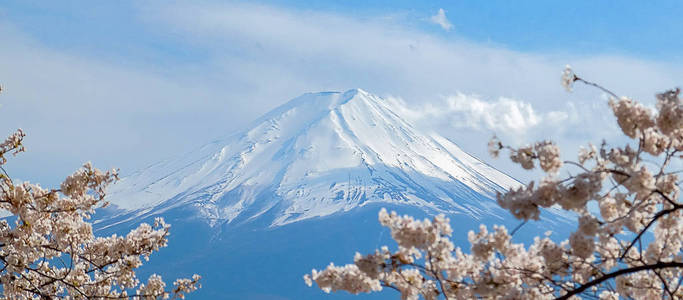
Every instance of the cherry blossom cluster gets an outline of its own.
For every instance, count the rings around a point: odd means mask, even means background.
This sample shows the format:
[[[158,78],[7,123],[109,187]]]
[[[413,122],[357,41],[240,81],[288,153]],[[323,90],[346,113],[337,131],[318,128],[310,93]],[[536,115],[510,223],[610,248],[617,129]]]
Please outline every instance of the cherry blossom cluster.
[[[562,73],[561,80],[561,84],[568,92],[572,92],[573,90],[573,85],[575,81],[579,80],[579,79],[576,75],[572,69],[570,65],[566,65],[566,66]]]
[[[158,217],[152,225],[143,223],[124,236],[95,237],[90,219],[96,208],[106,205],[105,198],[105,187],[117,179],[116,171],[101,172],[88,163],[65,179],[59,189],[46,189],[37,184],[13,182],[3,168],[6,162],[5,155],[25,150],[22,144],[24,133],[20,129],[0,144],[0,209],[10,212],[13,216],[0,220],[0,282],[5,299],[38,299],[65,298],[80,299],[129,298],[158,299],[173,296],[182,298],[199,287],[200,276],[196,275],[189,279],[179,279],[174,284],[174,288],[169,292],[160,276],[152,274],[144,284],[134,273],[150,255],[166,245],[170,226]]]
[[[535,168],[535,162],[537,160],[542,170],[549,173],[555,173],[564,165],[560,157],[560,149],[551,141],[544,141],[538,142],[532,146],[529,145],[515,149],[508,146],[504,146],[500,140],[495,136],[488,142],[488,149],[490,154],[496,159],[499,155],[501,150],[506,149],[510,151],[510,159],[514,162],[520,164],[525,169],[529,170]]]
[[[374,292],[389,288],[400,292],[402,299],[474,299],[577,299],[581,297],[604,299],[683,299],[683,204],[680,200],[680,168],[683,151],[683,109],[679,88],[657,95],[656,110],[652,110],[630,98],[620,97],[598,85],[584,80],[567,67],[562,76],[563,86],[569,91],[577,81],[594,86],[613,96],[609,105],[621,130],[633,142],[621,147],[608,145],[605,141],[598,147],[591,145],[580,150],[577,161],[561,161],[559,147],[549,141],[542,141],[530,146],[515,148],[505,145],[495,137],[489,142],[489,150],[494,157],[504,150],[510,151],[510,159],[525,169],[539,167],[546,175],[541,179],[497,195],[497,203],[521,221],[538,220],[545,209],[561,209],[577,215],[576,230],[563,242],[550,240],[551,231],[526,246],[510,242],[512,236],[504,226],[494,226],[491,232],[484,226],[468,233],[469,252],[454,246],[448,219],[442,215],[429,220],[418,220],[380,210],[379,222],[389,229],[399,248],[391,252],[386,246],[367,256],[356,253],[355,263],[341,267],[333,266],[304,276],[309,287],[314,281],[326,292],[344,290],[353,293]],[[560,176],[561,170],[569,175]]]
[[[11,153],[15,155],[21,152],[25,151],[25,147],[23,146],[22,141],[26,134],[20,129],[19,129],[12,134],[4,141],[0,145],[0,166],[6,163],[8,161],[5,157],[6,153]]]

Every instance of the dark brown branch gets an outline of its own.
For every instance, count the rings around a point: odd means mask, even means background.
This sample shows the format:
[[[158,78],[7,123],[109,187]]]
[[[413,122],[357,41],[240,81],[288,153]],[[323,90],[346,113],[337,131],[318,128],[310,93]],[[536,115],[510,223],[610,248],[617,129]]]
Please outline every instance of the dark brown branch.
[[[669,295],[671,299],[674,299],[674,293],[671,291],[669,286],[667,282],[664,277],[659,273],[661,272],[653,271],[657,276],[660,280],[664,288],[664,289]]]
[[[625,249],[623,253],[620,257],[619,260],[623,260],[626,256],[628,252],[649,228],[651,226],[660,218],[669,214],[676,211],[677,210],[683,208],[683,206],[679,205],[677,205],[672,208],[660,211],[653,218],[638,234]]]
[[[431,268],[431,272],[436,279],[443,294],[446,300],[449,300],[448,294],[446,290],[444,289],[444,285],[442,280],[441,277],[441,273],[438,272],[433,269],[434,265],[432,260],[433,256],[431,254],[429,250],[427,254],[429,257],[429,261]]]
[[[526,224],[528,220],[526,220],[524,221],[519,224],[511,231],[510,236],[514,236],[516,232],[520,229],[521,229],[522,226]]]
[[[596,286],[603,282],[611,279],[620,276],[632,273],[649,270],[656,270],[670,268],[683,268],[683,263],[679,262],[657,262],[659,263],[648,265],[644,265],[622,269],[611,273],[606,274],[580,286],[577,288],[572,290],[566,294],[560,297],[556,298],[556,300],[563,300],[568,299],[573,296],[577,295],[585,291],[594,286]]]

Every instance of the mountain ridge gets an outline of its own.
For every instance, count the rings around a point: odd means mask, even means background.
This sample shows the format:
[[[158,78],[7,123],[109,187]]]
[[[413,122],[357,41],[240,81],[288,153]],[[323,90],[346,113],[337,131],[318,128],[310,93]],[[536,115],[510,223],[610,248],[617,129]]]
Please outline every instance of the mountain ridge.
[[[493,199],[496,192],[501,192],[520,183],[466,153],[449,140],[437,135],[426,135],[395,113],[386,101],[360,89],[352,89],[345,92],[306,93],[276,108],[254,121],[250,128],[223,140],[217,140],[179,158],[156,164],[123,179],[110,189],[111,203],[133,217],[162,213],[167,209],[181,205],[194,206],[204,218],[214,223],[231,222],[239,217],[257,218],[272,209],[281,209],[270,225],[279,226],[306,219],[347,211],[359,206],[377,202],[411,204],[436,212],[453,213],[468,213],[475,217],[479,213],[501,213]],[[481,194],[480,204],[472,203],[470,197]],[[249,216],[239,216],[249,211]]]

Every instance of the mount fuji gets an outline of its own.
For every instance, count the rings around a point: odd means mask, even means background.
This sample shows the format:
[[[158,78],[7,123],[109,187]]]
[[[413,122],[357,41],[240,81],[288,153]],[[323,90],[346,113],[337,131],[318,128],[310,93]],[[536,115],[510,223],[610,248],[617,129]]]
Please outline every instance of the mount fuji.
[[[142,271],[160,273],[171,277],[199,273],[203,276],[203,289],[193,297],[211,299],[300,299],[321,298],[325,295],[304,285],[300,277],[314,267],[321,268],[331,262],[349,263],[355,251],[366,252],[385,244],[392,244],[389,234],[377,222],[377,211],[382,207],[420,217],[443,213],[452,220],[455,240],[464,240],[466,232],[481,223],[514,226],[520,223],[496,205],[495,194],[520,185],[517,181],[464,152],[453,142],[436,134],[425,134],[395,113],[388,102],[360,89],[341,92],[305,93],[255,120],[247,130],[224,139],[212,142],[194,151],[143,169],[124,178],[109,188],[108,195],[112,206],[98,213],[97,228],[102,233],[122,232],[156,216],[163,216],[173,225],[168,248],[161,250]],[[565,221],[562,217],[551,213],[552,218],[526,227],[517,238],[534,235],[546,229],[560,227]],[[346,294],[327,296],[323,299],[346,298]]]

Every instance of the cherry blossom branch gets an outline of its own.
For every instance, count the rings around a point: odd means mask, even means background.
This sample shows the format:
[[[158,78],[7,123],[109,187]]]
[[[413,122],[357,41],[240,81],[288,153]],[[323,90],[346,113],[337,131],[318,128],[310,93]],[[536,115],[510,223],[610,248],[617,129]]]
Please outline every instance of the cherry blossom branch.
[[[611,273],[606,274],[589,282],[579,286],[578,288],[572,290],[566,294],[555,299],[559,300],[563,300],[568,299],[573,296],[580,294],[592,287],[598,285],[603,282],[619,276],[649,270],[654,270],[670,268],[683,268],[683,262],[659,262],[655,264],[644,265],[622,269]]]
[[[422,297],[432,299],[436,284],[446,298],[496,298],[504,295],[514,298],[513,293],[546,299],[567,292],[560,299],[582,294],[586,297],[603,299],[676,297],[683,279],[680,275],[682,262],[672,263],[663,261],[678,261],[682,236],[679,218],[668,218],[683,209],[678,197],[680,189],[679,171],[667,172],[667,168],[683,148],[683,107],[679,98],[679,90],[658,95],[657,114],[634,100],[617,95],[601,86],[578,77],[568,66],[561,80],[569,91],[575,80],[593,86],[612,96],[609,103],[622,132],[634,141],[623,147],[608,148],[604,140],[599,152],[595,147],[579,152],[578,163],[560,160],[559,148],[549,140],[517,148],[505,145],[495,137],[489,143],[489,151],[495,158],[504,148],[510,152],[510,159],[525,169],[541,168],[548,176],[537,184],[533,182],[497,195],[498,205],[523,222],[509,234],[505,228],[495,226],[492,233],[483,224],[478,232],[470,231],[467,237],[471,246],[469,254],[465,254],[446,238],[452,231],[446,218],[442,217],[422,221],[382,210],[379,214],[379,223],[389,228],[400,250],[390,253],[387,248],[356,260],[354,265],[339,267],[331,265],[321,272],[315,271],[304,277],[309,287],[314,280],[322,290],[345,290],[355,293],[381,290],[377,279],[382,277],[382,284],[393,286],[405,297]],[[564,241],[557,243],[547,238],[537,237],[529,247],[511,242],[512,237],[526,220],[538,220],[542,209],[553,205],[578,214],[578,228]],[[581,173],[561,179],[555,177],[563,165],[571,165],[581,169]],[[642,236],[657,224],[654,242],[645,243]],[[597,201],[599,213],[590,208],[588,201]],[[625,241],[624,234],[627,230],[634,233],[634,238]],[[622,281],[614,288],[609,281],[617,277]],[[427,269],[412,261],[424,258]],[[650,273],[635,274],[644,270],[654,271],[656,278]],[[408,261],[417,267],[403,269]],[[658,159],[652,161],[645,159],[648,154]],[[439,255],[439,264],[434,264],[435,255]],[[390,257],[391,271],[385,264]],[[594,166],[585,165],[586,161],[595,162]],[[637,149],[631,148],[637,141]]]
[[[521,227],[527,223],[527,220],[524,220],[513,229],[510,234],[512,236],[514,236],[516,232],[520,229],[521,229]]]
[[[639,241],[642,236],[658,219],[676,211],[683,208],[683,205],[675,205],[674,207],[669,209],[663,210],[658,212],[638,234],[625,249],[623,253],[618,260],[622,260],[627,256],[628,252],[634,245],[638,241]]]
[[[444,288],[444,285],[441,278],[441,274],[439,274],[439,272],[432,269],[433,270],[430,270],[433,275],[433,276],[437,281],[439,285],[439,287],[443,294],[446,300],[449,300],[449,298],[448,294]],[[432,257],[431,253],[428,252],[428,255],[431,268],[435,267],[434,266],[432,261]]]
[[[587,85],[595,87],[617,99],[620,97],[615,94],[615,93],[604,87],[596,83],[585,80],[575,75],[574,81],[582,82],[583,83]]]
[[[670,298],[670,299],[674,299],[674,293],[671,291],[667,281],[665,279],[657,270],[653,270],[653,273],[655,273],[659,279],[663,286],[666,292],[669,294]]]

